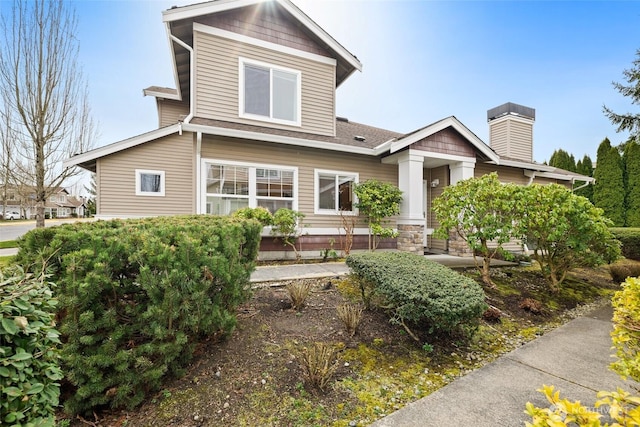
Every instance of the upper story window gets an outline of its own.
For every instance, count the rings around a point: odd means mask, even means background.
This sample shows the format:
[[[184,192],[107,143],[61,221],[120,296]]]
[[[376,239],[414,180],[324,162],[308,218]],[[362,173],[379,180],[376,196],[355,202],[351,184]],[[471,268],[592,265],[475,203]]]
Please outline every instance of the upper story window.
[[[240,88],[239,113],[241,117],[284,124],[301,126],[301,75],[300,71],[293,70],[243,58],[240,58]]]
[[[143,196],[165,196],[165,171],[142,170],[136,169],[136,195]]]
[[[341,211],[346,213],[355,214],[356,210],[354,203],[355,200],[354,187],[358,180],[358,174],[356,173],[320,170],[315,170],[315,214],[336,214]]]

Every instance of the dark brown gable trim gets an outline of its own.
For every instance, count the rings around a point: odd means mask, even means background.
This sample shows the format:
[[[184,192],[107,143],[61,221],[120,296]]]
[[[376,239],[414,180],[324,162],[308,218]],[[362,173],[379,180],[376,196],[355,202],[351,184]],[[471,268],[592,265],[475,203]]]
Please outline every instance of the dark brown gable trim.
[[[440,131],[412,144],[409,148],[418,150],[444,154],[468,157],[475,157],[476,153],[470,142],[469,142],[453,128],[449,127]]]
[[[322,48],[302,30],[302,26],[292,20],[290,16],[279,6],[269,3],[263,3],[206,16],[195,18],[195,22],[269,42],[328,57],[334,57]]]

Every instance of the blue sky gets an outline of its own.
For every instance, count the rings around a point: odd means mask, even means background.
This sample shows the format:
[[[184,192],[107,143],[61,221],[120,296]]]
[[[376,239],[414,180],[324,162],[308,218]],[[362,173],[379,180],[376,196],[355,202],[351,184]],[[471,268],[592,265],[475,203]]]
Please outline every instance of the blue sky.
[[[363,62],[363,72],[352,75],[337,91],[337,114],[359,122],[400,132],[408,132],[453,114],[488,144],[487,110],[509,101],[537,109],[534,128],[534,160],[547,161],[554,149],[563,148],[579,158],[588,153],[595,162],[596,147],[607,136],[614,145],[624,141],[628,135],[618,134],[602,112],[603,103],[618,112],[639,110],[612,88],[611,81],[622,81],[622,71],[630,67],[640,46],[640,2],[456,1],[292,0],[310,17]],[[157,128],[157,118],[154,99],[142,96],[142,89],[152,85],[175,87],[167,42],[161,12],[173,5],[187,5],[195,1],[158,0],[152,1],[74,1],[79,20],[80,62],[89,84],[92,108],[101,130],[98,147]]]

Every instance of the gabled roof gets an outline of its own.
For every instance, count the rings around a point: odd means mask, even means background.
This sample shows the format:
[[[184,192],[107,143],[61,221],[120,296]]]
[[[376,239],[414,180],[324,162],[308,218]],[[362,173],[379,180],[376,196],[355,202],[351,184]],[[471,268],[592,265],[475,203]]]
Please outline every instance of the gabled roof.
[[[391,143],[390,149],[390,153],[395,153],[427,137],[445,129],[451,127],[463,136],[477,150],[488,160],[492,161],[499,162],[499,156],[478,137],[454,116],[450,116],[404,135],[399,138],[395,141]]]
[[[188,98],[189,94],[191,63],[190,53],[185,46],[193,47],[193,26],[198,18],[218,13],[231,11],[235,9],[265,4],[272,4],[279,7],[300,24],[300,28],[319,45],[331,52],[337,58],[336,77],[336,85],[338,86],[356,70],[361,71],[362,65],[359,60],[289,0],[216,0],[180,7],[173,7],[163,12],[163,20],[167,27],[167,34],[173,59],[174,73],[176,81],[177,98],[169,98],[180,100]],[[144,92],[149,95],[158,96],[154,91]],[[172,38],[178,38],[179,42]]]

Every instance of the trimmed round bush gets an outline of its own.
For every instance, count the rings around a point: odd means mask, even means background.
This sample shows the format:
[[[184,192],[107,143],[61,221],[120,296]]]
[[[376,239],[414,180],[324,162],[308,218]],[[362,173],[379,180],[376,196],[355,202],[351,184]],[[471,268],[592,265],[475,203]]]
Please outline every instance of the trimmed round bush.
[[[362,282],[371,284],[375,296],[383,298],[385,306],[390,309],[392,322],[406,326],[410,325],[427,328],[428,333],[451,333],[462,328],[476,327],[486,308],[484,291],[475,281],[454,271],[449,268],[420,256],[406,252],[370,252],[350,255],[345,262]]]

